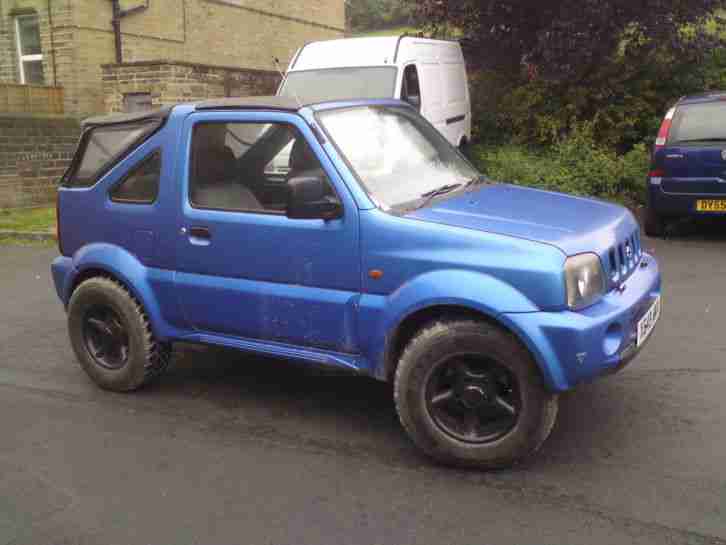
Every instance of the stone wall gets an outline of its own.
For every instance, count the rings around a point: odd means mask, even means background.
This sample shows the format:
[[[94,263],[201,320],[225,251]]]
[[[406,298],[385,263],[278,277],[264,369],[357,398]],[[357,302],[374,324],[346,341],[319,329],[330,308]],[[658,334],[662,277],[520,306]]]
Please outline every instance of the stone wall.
[[[306,42],[344,37],[344,0],[120,0],[124,9],[142,6],[147,7],[121,19],[123,62],[134,62],[161,59],[203,65],[241,67],[258,70],[274,70],[273,58],[277,57],[285,67],[295,51]],[[64,86],[65,113],[82,117],[103,111],[105,102],[102,79],[103,73],[102,65],[115,62],[114,36],[111,24],[112,4],[109,0],[51,0],[48,15],[48,0],[0,0],[0,81],[16,82],[18,77],[15,44],[14,18],[21,13],[36,12],[40,18],[46,84]],[[56,74],[53,74],[53,52],[55,56]],[[49,23],[52,18],[52,33]]]
[[[57,29],[68,24],[70,16],[70,8],[67,0],[54,0],[49,4],[47,0],[0,0],[0,81],[15,83],[20,82],[20,76],[17,49],[15,18],[24,15],[37,15],[39,22],[45,84],[51,86],[61,76],[53,71],[57,68],[57,62],[54,62],[53,53],[64,46],[64,35],[58,35]],[[51,33],[51,21],[53,27],[55,31]]]
[[[60,117],[14,116],[0,113],[0,209],[36,206],[54,202],[58,182],[73,156],[80,134],[80,126],[76,119]]]
[[[192,101],[229,96],[274,95],[281,79],[278,73],[269,71],[213,66],[181,62],[161,61],[143,61],[132,63],[103,65],[103,88],[105,99],[105,111],[110,112],[123,111],[124,95],[132,93],[150,93],[153,106],[157,106]]]
[[[48,0],[0,0],[0,82],[19,83],[20,77],[17,50],[15,17],[25,14],[36,14],[39,19],[44,78],[47,86],[65,86],[72,81],[74,68],[73,47],[73,35],[71,21],[71,0],[52,0],[49,5]],[[65,92],[65,112],[73,111],[74,97]]]

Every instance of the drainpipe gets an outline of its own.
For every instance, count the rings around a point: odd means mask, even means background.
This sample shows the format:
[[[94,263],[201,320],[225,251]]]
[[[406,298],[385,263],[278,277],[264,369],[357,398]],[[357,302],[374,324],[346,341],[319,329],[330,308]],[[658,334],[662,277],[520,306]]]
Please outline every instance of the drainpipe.
[[[54,87],[57,87],[57,72],[56,55],[56,51],[54,43],[54,31],[51,4],[52,0],[47,0],[48,23],[49,29],[49,33],[51,49],[53,76],[53,83]]]
[[[120,23],[121,17],[121,12],[119,0],[111,0],[113,12],[112,25],[114,33],[115,46],[116,62],[117,64],[121,64],[123,60],[122,55],[122,44]]]
[[[123,61],[122,50],[121,23],[121,19],[126,16],[148,9],[149,5],[149,0],[146,0],[145,5],[141,5],[127,10],[121,10],[120,4],[119,0],[111,0],[112,3],[113,17],[111,21],[114,33],[116,59],[116,63],[120,65]]]

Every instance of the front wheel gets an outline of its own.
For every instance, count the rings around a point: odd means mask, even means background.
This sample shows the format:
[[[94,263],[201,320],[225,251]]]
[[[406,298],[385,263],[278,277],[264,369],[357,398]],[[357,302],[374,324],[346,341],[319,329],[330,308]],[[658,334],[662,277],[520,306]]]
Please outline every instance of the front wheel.
[[[549,435],[556,419],[558,403],[557,395],[547,392],[535,363],[530,355],[511,334],[489,323],[471,320],[437,321],[421,330],[407,346],[397,368],[394,387],[396,405],[402,425],[417,445],[427,454],[438,461],[449,465],[483,468],[497,468],[511,466],[536,452]]]

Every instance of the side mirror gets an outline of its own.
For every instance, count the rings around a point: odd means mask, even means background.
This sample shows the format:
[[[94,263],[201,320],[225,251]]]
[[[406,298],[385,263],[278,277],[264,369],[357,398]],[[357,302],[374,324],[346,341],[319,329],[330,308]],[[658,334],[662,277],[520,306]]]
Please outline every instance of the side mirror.
[[[334,197],[327,195],[327,185],[321,176],[313,175],[305,175],[292,178],[288,183],[287,217],[291,219],[319,219],[330,220],[342,217],[343,210],[340,202]]]

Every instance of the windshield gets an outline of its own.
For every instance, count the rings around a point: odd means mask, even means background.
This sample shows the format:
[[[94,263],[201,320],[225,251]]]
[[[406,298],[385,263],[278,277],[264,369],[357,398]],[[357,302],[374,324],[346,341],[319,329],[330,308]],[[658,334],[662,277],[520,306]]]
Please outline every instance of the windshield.
[[[331,110],[320,113],[318,117],[329,135],[349,162],[362,183],[379,205],[385,208],[419,205],[428,201],[429,194],[447,186],[463,186],[468,182],[478,179],[480,175],[434,128],[410,108],[394,106],[363,106],[354,108]]]
[[[397,71],[394,66],[381,67],[337,68],[332,69],[310,70],[288,73],[279,95],[298,99],[303,102],[310,103],[356,98],[366,99],[379,98],[394,98]]]
[[[676,111],[669,135],[669,143],[674,143],[686,141],[726,140],[726,129],[723,124],[726,117],[726,102],[697,103],[679,106]]]

